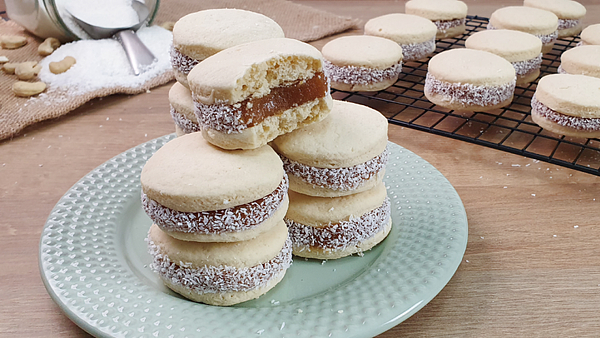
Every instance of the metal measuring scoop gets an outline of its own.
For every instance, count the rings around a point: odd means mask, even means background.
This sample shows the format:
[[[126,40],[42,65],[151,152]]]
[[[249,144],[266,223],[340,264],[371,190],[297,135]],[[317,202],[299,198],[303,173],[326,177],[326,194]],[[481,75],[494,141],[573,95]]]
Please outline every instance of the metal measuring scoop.
[[[135,33],[146,21],[150,13],[149,9],[142,3],[138,1],[132,1],[132,6],[139,18],[139,23],[133,26],[128,27],[110,28],[96,26],[86,22],[69,12],[74,21],[93,39],[103,39],[116,36],[124,49],[131,65],[136,76],[140,74],[144,68],[155,62],[156,58],[148,48],[142,42]]]

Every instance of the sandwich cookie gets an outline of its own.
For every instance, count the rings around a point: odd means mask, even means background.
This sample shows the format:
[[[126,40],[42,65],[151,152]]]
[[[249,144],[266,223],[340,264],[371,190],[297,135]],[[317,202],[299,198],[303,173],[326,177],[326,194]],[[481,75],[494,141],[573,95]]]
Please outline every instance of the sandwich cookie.
[[[541,40],[531,34],[512,30],[483,30],[475,33],[468,37],[465,43],[466,48],[486,51],[495,54],[504,58],[512,64],[515,70],[517,78],[517,84],[525,84],[533,81],[540,75],[540,68],[542,61],[542,55],[541,51],[542,45]]]
[[[324,120],[276,138],[271,144],[281,157],[290,181],[290,189],[306,195],[332,197],[353,194],[370,189],[382,181],[388,159],[387,144],[387,120],[382,114],[375,110],[365,106],[348,102],[334,100],[332,111]]]
[[[328,114],[331,108],[332,100],[329,89],[329,81],[324,73],[322,54],[311,45],[292,39],[282,38],[256,41],[229,48],[206,59],[195,67],[188,77],[195,105],[195,112],[202,129],[203,136],[211,143],[225,149],[251,149],[260,147],[280,135],[322,119]]]
[[[534,122],[545,129],[561,135],[589,138],[595,138],[600,137],[600,78],[582,75],[560,74],[553,74],[541,78],[537,86],[536,91],[531,101],[532,110],[531,115]]]
[[[507,6],[499,9],[492,13],[488,24],[487,29],[507,29],[516,30],[532,34],[538,37],[542,43],[542,53],[546,53],[552,50],[554,43],[558,36],[557,27],[558,29],[558,17],[553,13],[549,11],[532,7],[518,6]]]
[[[385,89],[394,84],[397,80],[402,67],[402,49],[395,41],[375,36],[361,35],[363,36],[348,36],[335,39],[327,43],[322,49],[325,73],[331,79],[331,87],[341,90],[352,91],[376,91]]]
[[[194,107],[191,94],[188,88],[176,81],[169,91],[170,113],[174,122],[177,136],[197,132],[201,130],[200,126],[197,121],[197,118],[194,112]]]
[[[142,195],[142,207],[154,223],[169,235],[182,240],[204,242],[229,242],[247,240],[267,231],[283,219],[288,205],[287,191],[288,181],[279,156],[268,146],[246,151],[226,151],[207,143],[199,132],[181,136],[167,143],[154,154],[143,167],[141,175]]]
[[[454,37],[465,33],[466,29],[465,25],[468,8],[464,2],[456,0],[410,0],[405,5],[405,13],[416,15],[429,19],[437,26],[437,31],[436,38],[439,39]]]
[[[177,81],[188,87],[187,75],[196,64],[208,57],[224,49],[240,44],[257,40],[284,37],[284,33],[280,26],[273,20],[261,14],[238,9],[210,9],[189,14],[178,20],[173,28],[173,45],[171,51],[171,62]]]
[[[566,51],[561,54],[561,64],[558,69],[558,73],[569,74],[580,74],[600,78],[600,45],[586,45],[573,48]]]
[[[511,63],[499,56],[485,51],[464,48],[447,50],[432,57],[428,65],[428,71],[425,82],[424,91],[425,96],[432,102],[443,107],[458,110],[484,111],[502,107],[511,103],[516,83],[516,75],[515,70]]]
[[[377,17],[369,20],[364,27],[364,34],[369,35],[378,36],[392,40],[399,44],[402,48],[403,58],[403,62],[418,60],[423,58],[433,53],[436,47],[435,43],[435,39],[438,27],[429,20],[419,16],[400,13],[394,13]]]
[[[380,182],[377,186],[366,191],[351,195],[339,197],[316,197],[290,192],[290,207],[285,219],[293,245],[293,254],[302,257],[320,259],[334,259],[369,250],[384,239],[390,231],[392,226],[390,207],[390,203],[384,183]]]
[[[283,220],[279,220],[276,226],[255,238],[245,241],[229,243],[203,243],[178,240],[166,234],[156,225],[151,226],[147,239],[149,252],[153,258],[150,268],[159,275],[165,285],[188,299],[213,305],[228,306],[259,297],[271,289],[282,280],[292,261],[292,247],[287,228]]]
[[[600,45],[600,24],[595,24],[593,25],[588,26],[581,32],[580,37],[581,39],[580,44],[583,45]]]
[[[562,38],[576,35],[580,33],[582,29],[582,20],[586,13],[586,8],[578,2],[569,0],[524,0],[524,6],[533,7],[549,11],[555,14],[558,18],[558,38]]]

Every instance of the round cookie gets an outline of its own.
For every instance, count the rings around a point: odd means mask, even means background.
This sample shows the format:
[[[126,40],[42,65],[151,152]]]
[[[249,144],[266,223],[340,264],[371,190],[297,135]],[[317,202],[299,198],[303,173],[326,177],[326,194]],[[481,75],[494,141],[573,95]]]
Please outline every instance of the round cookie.
[[[582,20],[586,13],[586,8],[578,2],[570,0],[524,0],[524,6],[532,7],[550,11],[558,17],[558,38],[562,38],[576,35],[580,33],[582,29]]]
[[[561,54],[561,64],[558,69],[558,73],[573,74],[580,74],[600,78],[600,45],[583,45],[568,50]]]
[[[395,42],[391,40],[374,36],[363,35],[341,37],[333,40],[324,45],[321,52],[325,60],[324,65],[325,72],[331,80],[331,87],[341,90],[352,91],[376,91],[385,89],[394,84],[397,80],[402,67],[402,48]]]
[[[533,35],[519,31],[502,29],[504,30],[486,30],[477,32],[468,37],[465,43],[466,48],[481,50],[493,53],[504,58],[512,64],[515,69],[517,80],[517,84],[525,84],[534,81],[539,76],[542,59],[541,49],[542,45],[541,41]]]
[[[369,250],[384,239],[392,228],[390,203],[384,183],[380,181],[378,185],[366,191],[342,197],[316,197],[290,192],[290,207],[286,216],[285,221],[288,227],[293,247],[293,254],[302,257],[320,259],[334,259]]]
[[[191,94],[188,88],[176,81],[169,91],[170,113],[175,125],[177,137],[182,135],[200,131],[201,129],[194,112],[194,107]]]
[[[419,16],[400,13],[394,13],[377,17],[369,20],[364,27],[364,34],[369,35],[378,36],[392,40],[398,43],[402,48],[404,62],[418,60],[423,58],[433,53],[436,47],[435,43],[435,39],[438,27],[429,20]]]
[[[246,151],[225,151],[206,142],[200,133],[190,133],[170,141],[157,151],[146,163],[141,172],[142,198],[142,207],[155,224],[171,236],[182,240],[204,242],[229,242],[246,240],[257,236],[275,226],[283,217],[287,209],[288,201],[287,195],[288,181],[283,169],[279,156],[268,146]]]
[[[272,142],[272,146],[281,157],[290,181],[290,190],[308,195],[332,197],[353,194],[370,189],[382,181],[388,157],[387,146],[387,120],[380,112],[365,106],[343,101],[334,100],[332,111],[324,120],[279,137]]]
[[[558,29],[558,17],[553,13],[549,11],[532,7],[518,6],[507,6],[494,11],[491,16],[487,28],[490,29],[507,29],[516,30],[532,34],[540,38],[542,45],[542,53],[546,53],[552,50],[554,43],[558,36],[557,27]]]
[[[447,50],[432,57],[428,65],[428,71],[425,82],[424,91],[425,96],[432,102],[443,107],[450,109],[460,110],[485,111],[505,106],[511,103],[514,93],[516,81],[515,69],[510,62],[500,56],[484,51],[464,48]]]
[[[590,25],[588,26],[582,31],[580,36],[582,45],[600,45],[600,24],[593,24],[595,25]]]
[[[171,52],[171,61],[177,81],[189,88],[187,76],[194,66],[208,57],[224,49],[240,44],[257,40],[284,37],[284,33],[280,26],[273,20],[259,13],[238,9],[209,9],[185,15],[177,21],[173,28],[173,44]]]
[[[275,227],[255,238],[245,241],[229,243],[206,243],[182,241],[167,235],[157,225],[152,225],[149,231],[147,240],[149,252],[153,258],[150,268],[159,275],[165,285],[188,299],[213,305],[228,306],[256,298],[264,294],[282,280],[292,261],[292,247],[286,224],[281,219]]]
[[[600,137],[600,78],[582,75],[560,74],[553,74],[541,78],[537,86],[536,91],[531,101],[532,110],[531,114],[533,121],[543,128],[561,135],[590,138]]]
[[[256,41],[229,48],[206,59],[195,67],[188,76],[189,82],[195,105],[195,111],[202,128],[203,137],[213,144],[225,149],[252,149],[265,145],[276,137],[308,124],[321,120],[330,112],[332,99],[330,93],[328,80],[323,71],[323,60],[320,51],[308,44],[292,39],[283,38]]]
[[[440,39],[454,37],[464,34],[466,30],[465,24],[468,8],[464,2],[457,0],[410,0],[405,5],[405,13],[416,15],[429,19],[436,25],[438,30],[435,38]]]

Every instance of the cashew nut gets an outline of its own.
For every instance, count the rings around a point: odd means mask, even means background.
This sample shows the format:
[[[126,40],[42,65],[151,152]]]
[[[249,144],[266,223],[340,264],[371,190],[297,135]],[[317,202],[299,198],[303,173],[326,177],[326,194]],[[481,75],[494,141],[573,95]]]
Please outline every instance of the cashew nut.
[[[161,23],[159,26],[170,31],[173,31],[173,28],[175,24],[175,22],[171,21],[168,21]]]
[[[14,72],[20,80],[29,80],[33,78],[38,74],[41,69],[41,65],[40,65],[35,61],[27,61],[29,62],[18,63],[16,67]]]
[[[4,56],[5,55],[0,55],[0,64],[3,64],[8,62],[9,61],[8,57]]]
[[[15,73],[15,69],[19,63],[6,63],[3,65],[3,69],[5,73],[9,74],[13,74]]]
[[[46,89],[46,84],[43,82],[30,82],[18,81],[13,84],[12,89],[16,96],[25,97],[29,97],[38,94],[42,92]]]
[[[64,59],[58,62],[50,62],[49,67],[50,71],[55,74],[60,74],[65,72],[71,68],[76,62],[76,59],[70,56],[66,56]]]
[[[38,47],[38,53],[43,56],[47,56],[51,54],[60,46],[60,42],[57,38],[50,37],[46,39]]]
[[[11,35],[8,35],[0,37],[0,44],[3,49],[16,49],[21,47],[27,44],[27,38],[23,36]]]

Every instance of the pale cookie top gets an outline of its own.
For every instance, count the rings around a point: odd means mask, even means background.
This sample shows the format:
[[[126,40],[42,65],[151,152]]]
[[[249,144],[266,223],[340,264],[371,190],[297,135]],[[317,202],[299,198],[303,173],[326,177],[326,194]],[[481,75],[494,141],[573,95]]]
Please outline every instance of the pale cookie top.
[[[195,100],[208,105],[219,103],[233,104],[244,100],[249,97],[262,97],[270,93],[270,89],[292,81],[311,78],[316,73],[322,71],[322,57],[320,51],[311,45],[297,40],[284,38],[255,41],[235,46],[222,51],[206,59],[193,68],[188,77],[188,81]]]
[[[386,69],[399,63],[402,59],[402,48],[394,41],[381,37],[365,35],[358,35],[356,36],[347,36],[338,38],[331,41],[324,45],[322,49],[323,58],[335,65],[339,67],[348,66],[363,67],[377,69]]]
[[[584,44],[595,45],[600,45],[600,24],[595,24],[587,27],[582,31],[580,35],[581,39],[584,43]]]
[[[583,45],[565,51],[561,56],[561,68],[566,72],[570,74],[579,74],[597,77],[600,78],[600,45]]]
[[[547,10],[553,12],[558,18],[563,19],[579,19],[586,15],[586,9],[583,5],[578,2],[569,0],[524,0],[524,6],[532,7]]]
[[[364,30],[365,34],[378,36],[390,39],[402,45],[427,42],[435,38],[437,31],[437,26],[430,20],[419,16],[400,13],[394,13],[377,17],[369,20],[365,25]]]
[[[500,56],[511,62],[523,61],[530,60],[539,56],[541,52],[542,44],[541,40],[537,37],[531,34],[519,31],[499,29],[500,30],[485,30],[477,32],[468,37],[464,44],[467,48],[487,51]]]
[[[196,268],[200,268],[206,266],[217,266],[225,265],[239,268],[250,267],[267,262],[277,256],[283,247],[288,235],[287,231],[287,227],[281,219],[279,223],[270,230],[256,237],[249,240],[236,242],[197,242],[178,240],[168,235],[164,232],[156,225],[152,225],[149,231],[149,238],[160,248],[160,252],[167,255],[172,262],[181,263],[191,263],[191,267]]]
[[[178,113],[183,115],[192,121],[196,121],[196,116],[194,112],[194,106],[190,90],[178,82],[176,82],[169,91],[169,102]]]
[[[251,202],[261,198],[273,192],[282,181],[284,173],[281,160],[271,147],[267,146],[251,150],[224,150],[207,143],[200,133],[192,133],[171,140],[161,148],[150,158],[142,169],[141,182],[143,191],[151,199],[166,207],[183,212],[195,212],[224,209]]]
[[[445,82],[465,84],[470,84],[478,86],[494,86],[503,85],[514,80],[516,75],[515,70],[511,63],[505,59],[492,53],[479,50],[462,48],[448,50],[440,53],[431,58],[428,65],[428,72],[438,80]]]
[[[366,191],[355,194],[339,197],[319,197],[309,196],[291,191],[289,192],[290,204],[286,217],[299,223],[310,226],[319,227],[326,226],[332,223],[338,223],[341,221],[346,221],[352,218],[357,218],[366,213],[381,206],[388,194],[383,181],[373,188]]]
[[[536,89],[535,96],[539,102],[560,113],[567,115],[586,118],[600,118],[600,78],[593,77],[582,75],[558,74],[543,76],[539,82]]]
[[[519,6],[507,6],[499,9],[492,13],[489,23],[496,29],[510,29],[517,30],[537,35],[543,35],[550,34],[556,31],[558,26],[558,17],[553,13],[549,11],[531,7]]]
[[[275,21],[261,14],[238,9],[210,9],[189,14],[178,20],[173,29],[173,47],[180,52],[194,59],[201,60],[222,50],[240,44],[256,40],[285,37],[282,29]]]
[[[416,15],[426,18],[433,21],[446,21],[465,18],[467,14],[468,8],[464,2],[456,0],[410,0],[405,5],[405,13]]]
[[[349,167],[363,163],[381,154],[387,146],[387,131],[388,127],[387,120],[381,113],[369,107],[344,101],[334,100],[332,109],[329,115],[321,121],[296,130],[290,133],[280,136],[273,141],[273,146],[279,153],[292,160],[307,165],[322,168],[338,168]]]

